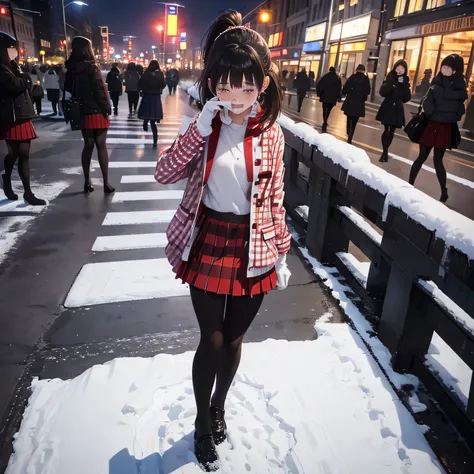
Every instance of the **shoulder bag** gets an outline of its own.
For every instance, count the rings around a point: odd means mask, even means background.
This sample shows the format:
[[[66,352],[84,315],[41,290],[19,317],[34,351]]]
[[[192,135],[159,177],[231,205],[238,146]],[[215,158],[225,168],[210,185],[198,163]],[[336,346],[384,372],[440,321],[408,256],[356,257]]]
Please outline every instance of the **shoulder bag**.
[[[423,111],[423,104],[431,90],[430,88],[427,93],[420,103],[417,113],[413,115],[411,119],[404,128],[404,130],[411,141],[418,144],[422,134],[428,122],[427,118]]]
[[[65,98],[65,88],[63,91],[63,107],[64,115],[66,123],[69,123],[72,131],[81,130],[83,127],[83,120],[81,108],[80,100],[76,84],[78,83],[74,78],[73,84],[71,98],[67,100]]]

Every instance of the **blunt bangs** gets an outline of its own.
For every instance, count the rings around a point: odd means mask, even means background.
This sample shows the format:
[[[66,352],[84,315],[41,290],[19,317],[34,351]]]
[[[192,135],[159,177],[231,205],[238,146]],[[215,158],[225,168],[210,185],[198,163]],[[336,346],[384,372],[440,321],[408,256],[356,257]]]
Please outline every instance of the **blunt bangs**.
[[[211,89],[215,93],[216,88],[219,83],[230,83],[231,87],[236,88],[240,88],[246,85],[251,84],[255,86],[261,91],[265,75],[259,56],[253,48],[246,45],[241,45],[231,44],[226,46],[220,57],[210,68]]]

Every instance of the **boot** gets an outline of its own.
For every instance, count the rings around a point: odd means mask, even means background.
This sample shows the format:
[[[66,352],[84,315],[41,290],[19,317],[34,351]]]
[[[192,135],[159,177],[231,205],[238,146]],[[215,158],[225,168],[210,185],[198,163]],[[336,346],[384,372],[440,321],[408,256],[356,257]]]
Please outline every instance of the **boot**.
[[[13,192],[11,181],[11,176],[7,177],[4,173],[2,176],[3,182],[3,187],[4,193],[7,199],[13,201],[18,200],[18,195]]]
[[[328,124],[324,123],[322,125],[322,133],[327,133],[327,125]]]
[[[380,158],[379,157],[379,162],[385,163],[388,162],[388,154],[387,152],[383,152]]]
[[[104,194],[111,194],[115,192],[115,188],[113,188],[110,184],[106,184],[105,186],[104,184]]]
[[[440,202],[444,203],[448,200],[449,196],[448,195],[447,188],[443,188],[445,189],[442,189],[442,193],[440,198]]]
[[[144,120],[143,123],[143,130],[146,132],[148,132],[148,121]]]
[[[23,196],[25,201],[29,204],[33,206],[41,206],[46,205],[46,201],[38,198],[30,191],[30,192],[25,193]]]
[[[195,454],[199,464],[202,469],[206,472],[214,472],[218,470],[220,466],[220,462],[219,457],[217,453],[215,444],[213,439],[212,434],[205,435],[198,438],[195,432],[194,437],[194,444]]]
[[[118,115],[118,108],[114,108],[114,114],[115,116]]]
[[[212,432],[215,444],[218,445],[226,440],[226,434],[227,426],[224,418],[225,414],[225,410],[219,408],[211,405],[210,410],[210,415],[212,422]]]
[[[348,144],[351,144],[352,142],[353,134],[351,134],[353,133],[349,134],[347,141]]]

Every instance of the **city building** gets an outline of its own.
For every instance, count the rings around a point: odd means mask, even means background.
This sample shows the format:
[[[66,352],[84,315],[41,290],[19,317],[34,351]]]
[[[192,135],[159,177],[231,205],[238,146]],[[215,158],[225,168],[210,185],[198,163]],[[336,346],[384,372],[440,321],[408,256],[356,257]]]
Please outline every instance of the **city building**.
[[[20,53],[20,61],[21,63],[38,58],[38,49],[35,40],[35,33],[32,15],[26,12],[15,10],[18,8],[17,4],[13,3],[13,13],[17,39],[19,43]],[[6,7],[5,14],[0,15],[0,30],[13,36],[15,36],[11,19],[9,7]]]

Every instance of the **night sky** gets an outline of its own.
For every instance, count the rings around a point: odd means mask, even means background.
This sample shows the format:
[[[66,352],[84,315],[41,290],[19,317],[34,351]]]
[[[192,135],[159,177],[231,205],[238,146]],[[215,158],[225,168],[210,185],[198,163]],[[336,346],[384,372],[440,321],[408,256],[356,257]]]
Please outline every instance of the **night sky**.
[[[152,44],[157,44],[161,40],[155,28],[161,21],[164,25],[164,5],[154,4],[152,0],[86,0],[89,4],[88,8],[98,24],[109,26],[109,31],[116,34],[111,39],[111,44],[118,50],[122,49],[122,36],[132,35],[137,37],[134,44],[134,54],[150,48]],[[176,3],[186,6],[186,9],[179,9],[179,28],[183,27],[188,35],[188,46],[199,46],[202,36],[214,19],[218,15],[220,10],[231,8],[246,13],[262,2],[257,0],[183,0]]]

